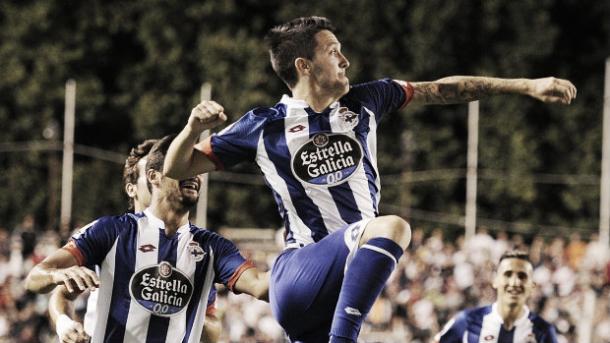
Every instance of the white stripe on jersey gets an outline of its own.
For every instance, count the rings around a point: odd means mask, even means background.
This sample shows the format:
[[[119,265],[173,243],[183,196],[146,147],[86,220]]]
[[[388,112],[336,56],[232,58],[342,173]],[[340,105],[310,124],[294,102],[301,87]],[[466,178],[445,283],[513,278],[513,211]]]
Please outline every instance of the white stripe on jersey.
[[[361,162],[355,172],[349,179],[348,184],[354,196],[358,208],[363,218],[375,218],[375,210],[372,205],[372,201],[370,191],[368,185],[368,179],[366,175],[363,162]],[[348,130],[342,127],[343,121],[336,115],[337,111],[332,111],[330,119],[331,128],[332,132],[341,132],[352,138],[360,143],[354,131],[350,129]],[[327,227],[330,233],[342,226],[342,225],[337,226]],[[370,135],[370,133],[366,139],[374,139],[375,135]],[[368,152],[369,156],[372,156],[369,148]],[[362,150],[367,148],[361,145]],[[364,162],[364,150],[363,152],[363,160]],[[335,204],[334,199],[332,204]]]
[[[304,189],[307,195],[318,208],[321,214],[322,219],[329,234],[346,224],[342,219],[336,204],[327,187],[312,187],[303,181],[298,180]],[[310,133],[309,116],[304,109],[287,108],[287,111],[293,111],[296,115],[285,118],[285,138],[291,156],[295,155],[300,147],[308,141]],[[305,126],[305,129],[295,134],[288,131],[291,127],[299,124]]]
[[[258,143],[258,151],[256,161],[272,189],[276,191],[281,198],[283,204],[286,208],[286,212],[288,215],[288,220],[290,224],[290,228],[297,242],[304,243],[304,244],[315,243],[311,235],[311,231],[302,221],[298,215],[291,199],[289,191],[285,181],[282,178],[277,171],[274,164],[270,160],[264,145],[264,141],[261,133]]]
[[[495,313],[495,309],[492,309],[492,312],[483,317],[483,320],[481,326],[481,331],[479,337],[479,342],[490,343],[497,343],[499,337],[500,329],[502,322],[501,318]]]
[[[377,175],[375,179],[375,183],[377,190],[376,198],[376,202],[375,206],[378,207],[380,201],[381,195],[381,186],[379,173],[377,163],[377,137],[376,133],[378,124],[377,124],[375,115],[372,111],[365,107],[364,108],[369,115],[369,126],[370,130],[367,136],[367,149],[373,169]]]
[[[103,262],[99,273],[100,286],[98,290],[97,312],[98,320],[95,326],[91,343],[103,342],[111,303],[114,278],[116,252],[118,239],[117,241],[116,239],[113,245]]]
[[[193,275],[195,275],[196,267],[196,263],[195,256],[187,249],[187,245],[192,239],[193,235],[189,232],[184,232],[183,234],[189,238],[179,240],[177,250],[178,254],[176,263],[176,267],[190,277],[191,281],[194,285]],[[175,342],[176,337],[181,337],[185,335],[185,324],[187,321],[187,310],[184,310],[178,315],[170,317],[170,322],[168,328],[166,339],[167,343]],[[205,309],[207,304],[207,296],[200,298],[195,311],[205,313]],[[190,332],[197,332],[195,328],[199,324],[196,320]],[[203,320],[201,320],[201,325],[203,325]],[[203,310],[201,308],[203,302]],[[192,299],[193,302],[196,299]]]
[[[160,249],[159,238],[160,233],[158,227],[151,222],[151,218],[147,217],[138,218],[138,236],[136,251],[136,259],[134,269],[134,273],[145,267],[158,264],[158,250]],[[146,341],[151,313],[145,309],[133,298],[131,298],[125,331],[124,342],[144,342]],[[145,245],[152,245],[158,249],[144,252],[137,248]]]
[[[199,302],[198,306],[196,310],[196,315],[192,326],[191,333],[189,338],[188,343],[196,343],[200,342],[201,337],[201,333],[203,330],[205,318],[205,314],[207,309],[207,302],[209,293],[213,285],[214,275],[214,271],[213,267],[214,263],[214,251],[210,246],[209,257],[209,261],[207,270],[205,276],[205,282],[202,289],[202,295]],[[175,337],[168,334],[166,342],[172,342],[169,337]]]

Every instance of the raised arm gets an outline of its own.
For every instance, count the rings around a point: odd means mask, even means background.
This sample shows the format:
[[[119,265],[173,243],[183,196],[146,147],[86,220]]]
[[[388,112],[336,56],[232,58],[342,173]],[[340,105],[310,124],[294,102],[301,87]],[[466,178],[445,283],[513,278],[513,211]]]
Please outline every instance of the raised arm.
[[[554,103],[569,104],[576,97],[577,89],[570,81],[551,77],[535,79],[507,79],[487,77],[465,76],[452,76],[429,82],[411,82],[414,91],[412,102],[418,104],[453,104],[474,101],[498,94],[516,94],[527,95],[547,103]]]
[[[57,285],[65,285],[69,293],[76,292],[76,289],[83,291],[88,288],[92,289],[99,286],[99,281],[96,274],[88,268],[82,266],[78,266],[76,258],[67,250],[62,248],[56,251],[31,270],[25,281],[25,286],[27,290],[37,293],[47,293],[54,289]]]
[[[195,153],[194,146],[198,138],[203,131],[217,126],[226,121],[227,117],[224,113],[224,108],[214,101],[203,101],[193,109],[188,120],[187,124],[170,145],[165,159],[163,173],[170,178],[181,180],[214,170],[215,166],[206,156],[200,153]]]

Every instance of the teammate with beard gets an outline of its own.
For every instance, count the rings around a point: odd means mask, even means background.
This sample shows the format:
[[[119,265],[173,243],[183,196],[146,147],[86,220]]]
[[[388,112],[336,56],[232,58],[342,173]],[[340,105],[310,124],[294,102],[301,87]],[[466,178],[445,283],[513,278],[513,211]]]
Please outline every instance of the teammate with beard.
[[[526,304],[535,286],[532,279],[533,267],[526,253],[519,251],[510,251],[503,254],[500,259],[493,285],[497,293],[497,299],[494,304],[473,309],[466,310],[461,312],[445,325],[444,330],[435,337],[436,341],[442,343],[475,343],[479,342],[492,343],[556,343],[557,339],[554,327],[536,314],[529,311]]]
[[[193,109],[186,125],[170,148],[164,169],[168,176],[181,178],[230,167],[242,161],[256,162],[272,191],[287,232],[284,251],[276,260],[272,270],[269,290],[271,307],[275,317],[293,341],[322,342],[330,338],[331,342],[355,342],[363,321],[410,241],[410,225],[403,219],[394,215],[379,216],[380,179],[377,167],[377,127],[384,114],[398,111],[409,103],[442,104],[469,102],[497,94],[511,93],[527,95],[546,102],[569,104],[576,95],[576,89],[569,81],[554,78],[532,79],[504,79],[485,77],[455,76],[429,82],[407,82],[388,78],[351,86],[346,73],[350,63],[343,54],[333,26],[328,19],[319,17],[297,18],[272,29],[267,36],[272,67],[292,92],[292,96],[284,95],[275,106],[254,108],[227,128],[196,145],[200,132],[223,123],[227,118],[223,107],[213,101],[204,101]]]
[[[211,232],[196,227],[188,222],[189,209],[197,202],[201,182],[199,176],[179,181],[163,176],[162,169],[165,154],[172,138],[168,136],[156,143],[147,157],[146,170],[147,182],[152,191],[151,206],[141,213],[100,218],[74,236],[68,244],[51,255],[33,269],[26,280],[26,288],[35,292],[48,292],[58,285],[64,285],[70,293],[99,287],[99,294],[97,306],[98,318],[92,338],[92,342],[198,342],[201,336],[209,293],[214,282],[223,283],[232,291],[246,293],[259,298],[265,298],[267,290],[267,280],[254,268],[253,264],[242,257],[233,243]],[[89,268],[95,265],[100,265],[100,278]]]

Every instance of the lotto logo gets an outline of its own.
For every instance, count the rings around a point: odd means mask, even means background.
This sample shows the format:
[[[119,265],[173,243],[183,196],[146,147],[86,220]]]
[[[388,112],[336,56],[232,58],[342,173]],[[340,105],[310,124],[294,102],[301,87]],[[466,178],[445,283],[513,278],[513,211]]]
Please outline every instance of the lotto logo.
[[[290,133],[294,133],[302,131],[307,127],[304,126],[299,124],[299,125],[294,126],[292,127],[288,130]]]

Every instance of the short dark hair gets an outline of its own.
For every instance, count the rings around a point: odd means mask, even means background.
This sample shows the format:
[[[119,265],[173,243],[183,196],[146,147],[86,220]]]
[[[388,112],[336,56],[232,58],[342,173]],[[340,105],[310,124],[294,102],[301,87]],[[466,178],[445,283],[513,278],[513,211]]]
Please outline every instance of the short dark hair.
[[[315,35],[322,30],[328,30],[332,32],[336,30],[330,20],[323,17],[312,16],[297,18],[278,26],[272,28],[267,34],[265,38],[269,49],[271,64],[273,69],[280,78],[291,88],[295,86],[298,80],[298,76],[294,63],[295,59],[300,57],[309,59],[313,59],[316,45]]]
[[[502,255],[499,260],[498,265],[505,259],[514,258],[523,260],[531,264],[532,264],[528,254],[524,251],[520,250],[511,250],[507,251],[503,254]]]
[[[140,160],[147,155],[153,146],[157,141],[156,139],[148,139],[139,144],[131,149],[127,158],[124,165],[122,178],[124,187],[129,183],[136,184],[139,177],[139,171],[137,165]],[[133,198],[129,197],[128,202],[128,210],[134,210],[134,202]]]
[[[152,147],[148,155],[146,166],[146,170],[152,169],[156,171],[162,172],[163,168],[164,160],[167,153],[169,147],[171,143],[176,136],[175,134],[165,136],[157,141]]]

